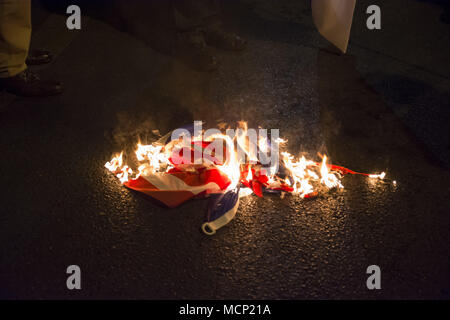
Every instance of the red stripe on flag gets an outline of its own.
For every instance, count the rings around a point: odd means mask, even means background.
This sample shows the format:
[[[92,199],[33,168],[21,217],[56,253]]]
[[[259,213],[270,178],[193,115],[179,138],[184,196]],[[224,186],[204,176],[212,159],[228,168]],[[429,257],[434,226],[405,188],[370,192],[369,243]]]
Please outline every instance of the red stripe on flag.
[[[141,192],[161,202],[167,206],[172,208],[177,206],[181,204],[194,197],[195,195],[191,192],[184,190],[160,190],[154,186],[143,177],[138,177],[138,178],[124,183],[125,186],[133,190]]]

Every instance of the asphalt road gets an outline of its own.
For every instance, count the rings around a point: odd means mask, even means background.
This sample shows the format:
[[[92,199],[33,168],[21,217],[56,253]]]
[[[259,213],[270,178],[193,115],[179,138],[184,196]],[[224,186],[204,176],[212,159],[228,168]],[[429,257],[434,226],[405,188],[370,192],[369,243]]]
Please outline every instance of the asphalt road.
[[[223,63],[217,72],[209,74],[196,72],[164,55],[157,53],[140,40],[95,19],[88,19],[81,32],[73,33],[46,29],[64,20],[50,14],[36,32],[36,43],[48,43],[60,48],[57,60],[42,71],[44,76],[56,76],[64,81],[66,90],[62,96],[45,99],[20,99],[3,94],[0,112],[0,173],[2,180],[0,227],[0,297],[11,299],[85,298],[206,299],[306,299],[319,298],[384,299],[427,298],[450,299],[450,240],[448,148],[448,97],[449,93],[448,44],[440,50],[422,45],[415,55],[413,49],[425,36],[419,31],[409,33],[403,53],[394,39],[389,39],[389,29],[372,41],[363,29],[364,2],[359,3],[349,54],[343,57],[330,52],[328,45],[313,29],[307,6],[284,0],[276,7],[263,1],[229,1],[224,11],[227,28],[237,31],[249,40],[248,49],[241,54],[217,53]],[[220,119],[230,122],[243,119],[265,128],[279,128],[282,135],[288,138],[290,152],[327,152],[333,162],[358,171],[373,172],[386,171],[398,184],[374,182],[357,176],[344,177],[344,191],[324,193],[316,199],[304,201],[293,196],[266,195],[263,199],[252,196],[243,199],[235,219],[211,238],[199,232],[206,208],[206,201],[191,201],[176,209],[161,208],[123,187],[103,166],[113,153],[133,146],[138,135],[144,136],[154,128],[164,132],[196,120],[214,121]],[[446,38],[449,26],[438,20],[441,9],[437,4],[413,1],[391,1],[400,7],[409,2],[412,13],[420,12],[437,31],[431,35]],[[66,267],[73,264],[79,265],[82,271],[82,290],[66,290]],[[366,268],[374,264],[380,266],[382,273],[382,290],[368,290]],[[428,97],[433,97],[433,109],[425,109]],[[403,91],[399,92],[389,84],[398,84]],[[49,42],[51,32],[61,32]],[[406,29],[405,21],[398,19],[399,25]],[[384,48],[371,48],[378,41]],[[436,56],[423,58],[423,52]]]

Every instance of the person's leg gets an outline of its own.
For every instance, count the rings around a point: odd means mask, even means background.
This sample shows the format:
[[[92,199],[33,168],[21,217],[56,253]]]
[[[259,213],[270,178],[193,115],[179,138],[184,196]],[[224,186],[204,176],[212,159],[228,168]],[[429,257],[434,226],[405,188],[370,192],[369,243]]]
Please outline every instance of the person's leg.
[[[176,9],[177,0],[144,0],[153,6],[152,14],[145,21],[151,20],[151,29],[155,36],[153,37],[158,39],[158,43],[163,43],[169,39],[173,40],[172,52],[171,53],[173,57],[197,70],[204,71],[211,71],[217,68],[217,59],[209,50],[206,45],[202,36],[195,29],[195,27],[188,26],[184,28],[180,26],[179,15]],[[149,28],[141,28],[144,32],[149,33]]]
[[[30,97],[31,96],[47,96],[62,93],[62,87],[60,83],[55,81],[41,81],[38,76],[34,74],[27,69],[26,61],[29,49],[31,33],[31,0],[0,0],[0,88],[17,95]]]
[[[215,25],[220,26],[220,21],[219,17],[220,9],[217,0],[174,0],[174,6],[178,14],[177,17],[177,22],[180,28],[188,29],[186,28],[205,27]]]
[[[16,76],[27,68],[25,61],[27,57],[30,42],[31,32],[31,0],[0,0],[0,77],[4,78]]]
[[[115,27],[122,31],[126,32],[148,44],[157,50],[167,54],[172,53],[174,49],[176,36],[176,31],[172,5],[170,1],[166,0],[134,0],[130,1],[122,0],[109,1],[109,6],[105,5],[103,9],[109,8],[109,14],[110,18],[115,19]]]
[[[115,14],[117,26],[130,34],[143,41],[155,49],[163,53],[168,54],[180,61],[191,66],[198,70],[207,71],[214,69],[217,63],[212,55],[208,52],[203,40],[197,38],[192,30],[183,30],[177,25],[173,0],[136,0],[130,1],[120,0],[112,1],[112,10]]]
[[[178,17],[177,22],[184,28],[198,28],[202,30],[204,35],[204,39],[207,44],[221,49],[237,51],[244,49],[246,41],[234,34],[225,31],[221,28],[220,9],[219,0],[174,0],[176,11],[177,9]]]

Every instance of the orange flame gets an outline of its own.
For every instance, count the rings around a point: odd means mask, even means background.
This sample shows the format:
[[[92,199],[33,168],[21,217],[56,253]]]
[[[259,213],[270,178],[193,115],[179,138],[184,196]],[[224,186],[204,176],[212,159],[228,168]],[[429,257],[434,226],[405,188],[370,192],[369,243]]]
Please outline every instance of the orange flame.
[[[281,180],[274,171],[266,173],[268,180],[265,186],[277,188],[284,184],[293,188],[293,193],[303,198],[316,193],[318,187],[322,186],[328,189],[340,189],[344,188],[340,180],[340,175],[337,171],[330,170],[331,166],[327,164],[327,155],[323,156],[321,165],[302,156],[296,160],[293,155],[287,152],[281,152],[282,160],[288,171],[288,176]],[[147,175],[162,172],[166,172],[173,167],[169,159],[173,149],[182,144],[181,140],[174,140],[166,145],[157,142],[147,145],[138,144],[135,153],[139,165],[136,174],[123,160],[123,152],[112,157],[110,161],[105,164],[106,168],[117,176],[122,184],[141,175]],[[258,161],[247,135],[247,122],[239,122],[236,136],[232,138],[225,134],[219,133],[210,136],[208,140],[220,139],[224,141],[226,146],[226,155],[224,163],[220,164],[202,163],[206,166],[214,165],[232,181],[227,190],[231,190],[237,187],[241,178],[241,168],[235,143],[245,152],[249,161]],[[266,137],[260,137],[257,142],[257,146],[263,151],[267,151],[269,145]],[[249,182],[253,179],[251,164],[247,164],[248,173],[245,179]],[[241,188],[240,196],[252,195],[252,190],[248,188]],[[381,174],[371,174],[367,177],[377,179],[384,179],[386,174],[382,172]],[[287,141],[279,137],[277,141],[283,148]],[[194,168],[187,166],[186,170]]]

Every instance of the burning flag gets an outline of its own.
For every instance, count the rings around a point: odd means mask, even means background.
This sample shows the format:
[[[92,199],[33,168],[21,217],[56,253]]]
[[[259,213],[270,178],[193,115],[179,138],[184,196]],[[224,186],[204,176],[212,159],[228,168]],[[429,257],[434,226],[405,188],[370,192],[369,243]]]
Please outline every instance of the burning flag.
[[[193,198],[209,198],[208,210],[202,228],[203,233],[210,235],[233,219],[237,211],[240,198],[253,194],[263,198],[263,192],[296,194],[302,198],[312,198],[318,195],[318,186],[328,189],[344,189],[340,179],[345,174],[358,174],[374,178],[383,179],[385,174],[371,175],[357,172],[327,163],[327,157],[323,156],[321,163],[304,158],[296,159],[289,152],[282,152],[282,164],[270,163],[270,167],[264,166],[261,159],[268,151],[272,153],[285,143],[284,139],[276,138],[271,143],[265,135],[251,139],[252,135],[248,134],[246,123],[240,123],[240,127],[233,135],[223,134],[218,130],[208,136],[203,131],[195,133],[195,125],[183,128],[181,135],[174,135],[175,131],[166,135],[151,145],[138,144],[135,154],[139,165],[136,174],[123,160],[123,152],[115,156],[105,164],[106,168],[117,176],[125,187],[143,193],[168,207],[173,208]]]

